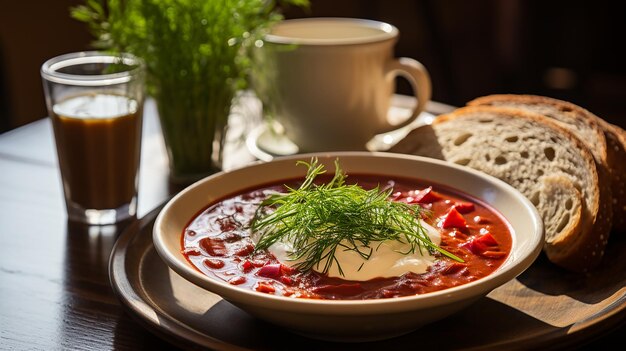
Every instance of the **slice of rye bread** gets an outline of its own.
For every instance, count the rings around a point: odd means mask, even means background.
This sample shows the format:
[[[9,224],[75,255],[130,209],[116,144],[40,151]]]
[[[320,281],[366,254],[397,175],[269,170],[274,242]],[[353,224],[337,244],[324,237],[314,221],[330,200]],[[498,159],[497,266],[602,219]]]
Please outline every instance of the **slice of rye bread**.
[[[622,232],[626,231],[626,177],[624,171],[626,167],[626,152],[615,131],[615,126],[610,125],[587,109],[569,102],[547,97],[534,95],[496,94],[477,98],[469,102],[467,106],[476,106],[480,105],[512,107],[539,113],[553,119],[574,133],[587,145],[602,168],[602,172],[608,173],[610,181],[600,186],[611,187],[613,196],[612,201],[613,221],[612,226],[614,231]]]
[[[604,131],[607,143],[608,151],[608,164],[610,165],[611,185],[613,196],[613,231],[616,232],[626,233],[626,130],[616,125],[608,123],[604,120],[599,118],[600,125]]]
[[[388,151],[393,152],[414,154],[442,159],[476,169],[501,179],[516,188],[536,206],[543,219],[546,230],[546,239],[543,250],[551,262],[572,271],[585,272],[595,268],[601,261],[608,238],[611,224],[610,187],[600,187],[603,175],[598,172],[598,165],[590,151],[576,135],[545,116],[514,108],[483,106],[473,106],[458,109],[448,114],[439,116],[432,124],[416,128]]]

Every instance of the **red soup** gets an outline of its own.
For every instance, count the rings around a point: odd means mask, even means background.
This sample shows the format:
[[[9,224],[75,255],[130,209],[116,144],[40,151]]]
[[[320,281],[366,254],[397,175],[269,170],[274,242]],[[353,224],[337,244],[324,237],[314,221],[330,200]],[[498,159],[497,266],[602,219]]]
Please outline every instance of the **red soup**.
[[[475,281],[495,271],[509,255],[512,243],[511,227],[502,216],[483,202],[454,189],[410,179],[390,179],[386,177],[350,174],[349,181],[366,189],[377,187],[393,189],[388,200],[418,204],[430,213],[422,219],[438,230],[441,237],[440,247],[462,260],[455,260],[435,252],[436,259],[424,273],[409,272],[396,277],[382,277],[361,281],[351,281],[310,270],[301,271],[280,261],[268,250],[255,250],[255,242],[251,239],[250,223],[261,202],[274,192],[286,192],[285,184],[297,188],[302,181],[291,180],[244,191],[211,204],[192,219],[182,234],[183,254],[202,273],[240,287],[264,293],[301,298],[334,299],[375,299],[415,295],[441,290]]]

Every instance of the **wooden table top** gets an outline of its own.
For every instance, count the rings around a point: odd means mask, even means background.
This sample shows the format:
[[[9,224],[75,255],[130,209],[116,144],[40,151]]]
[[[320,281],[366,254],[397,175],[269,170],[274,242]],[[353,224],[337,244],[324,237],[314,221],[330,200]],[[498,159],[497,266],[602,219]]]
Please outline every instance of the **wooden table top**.
[[[108,269],[109,256],[117,238],[131,223],[125,223],[114,226],[91,227],[67,222],[50,120],[44,119],[0,135],[0,350],[177,350],[177,346],[166,341],[142,326],[136,317],[123,308],[110,285]],[[166,154],[154,104],[148,100],[145,113],[139,188],[138,217],[141,218],[160,205],[178,190],[169,184]],[[235,167],[255,160],[240,140],[232,140],[226,159],[225,168]],[[605,347],[611,342],[620,342],[626,331],[622,322],[620,329],[595,334],[585,348],[594,349]],[[440,105],[432,105],[435,114]]]

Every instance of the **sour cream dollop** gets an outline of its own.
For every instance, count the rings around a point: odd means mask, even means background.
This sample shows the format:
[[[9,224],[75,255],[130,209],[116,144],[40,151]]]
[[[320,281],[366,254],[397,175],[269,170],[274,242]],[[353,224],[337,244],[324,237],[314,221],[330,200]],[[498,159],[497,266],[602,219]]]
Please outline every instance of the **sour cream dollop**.
[[[353,250],[342,250],[338,248],[335,253],[335,257],[338,261],[341,267],[343,275],[339,272],[339,268],[336,263],[332,263],[327,276],[340,278],[345,280],[362,281],[380,277],[397,277],[409,272],[413,272],[418,274],[426,272],[427,268],[434,263],[435,257],[429,253],[425,247],[415,249],[414,253],[404,254],[410,250],[410,245],[396,240],[388,240],[380,242],[371,242],[369,246],[372,250],[371,256],[367,260]],[[271,245],[268,249],[282,264],[293,267],[302,261],[292,260],[293,244],[281,241]],[[441,241],[440,233],[433,227],[422,221],[421,223],[428,236],[434,244],[439,245]],[[326,264],[325,259],[312,268],[316,271],[322,272]],[[369,252],[369,248],[363,246],[362,252]],[[348,242],[341,242],[347,246]]]

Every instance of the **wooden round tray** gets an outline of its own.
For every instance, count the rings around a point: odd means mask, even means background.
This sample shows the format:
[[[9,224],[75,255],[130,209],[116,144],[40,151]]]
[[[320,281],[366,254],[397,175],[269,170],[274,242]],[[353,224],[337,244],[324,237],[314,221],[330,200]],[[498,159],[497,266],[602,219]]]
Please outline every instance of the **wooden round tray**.
[[[204,347],[216,350],[290,350],[296,345],[298,350],[392,350],[410,348],[458,350],[523,349],[557,349],[578,346],[622,324],[626,313],[626,261],[622,258],[626,251],[626,239],[622,236],[610,241],[603,265],[592,274],[582,275],[565,272],[548,262],[543,255],[525,272],[516,279],[495,290],[475,304],[459,313],[404,336],[383,341],[363,343],[333,343],[315,340],[296,335],[256,319],[212,293],[208,293],[180,277],[168,268],[155,251],[152,242],[152,229],[155,217],[162,208],[158,208],[129,227],[119,238],[111,254],[109,273],[113,289],[125,307],[143,324],[158,335],[184,348]]]

